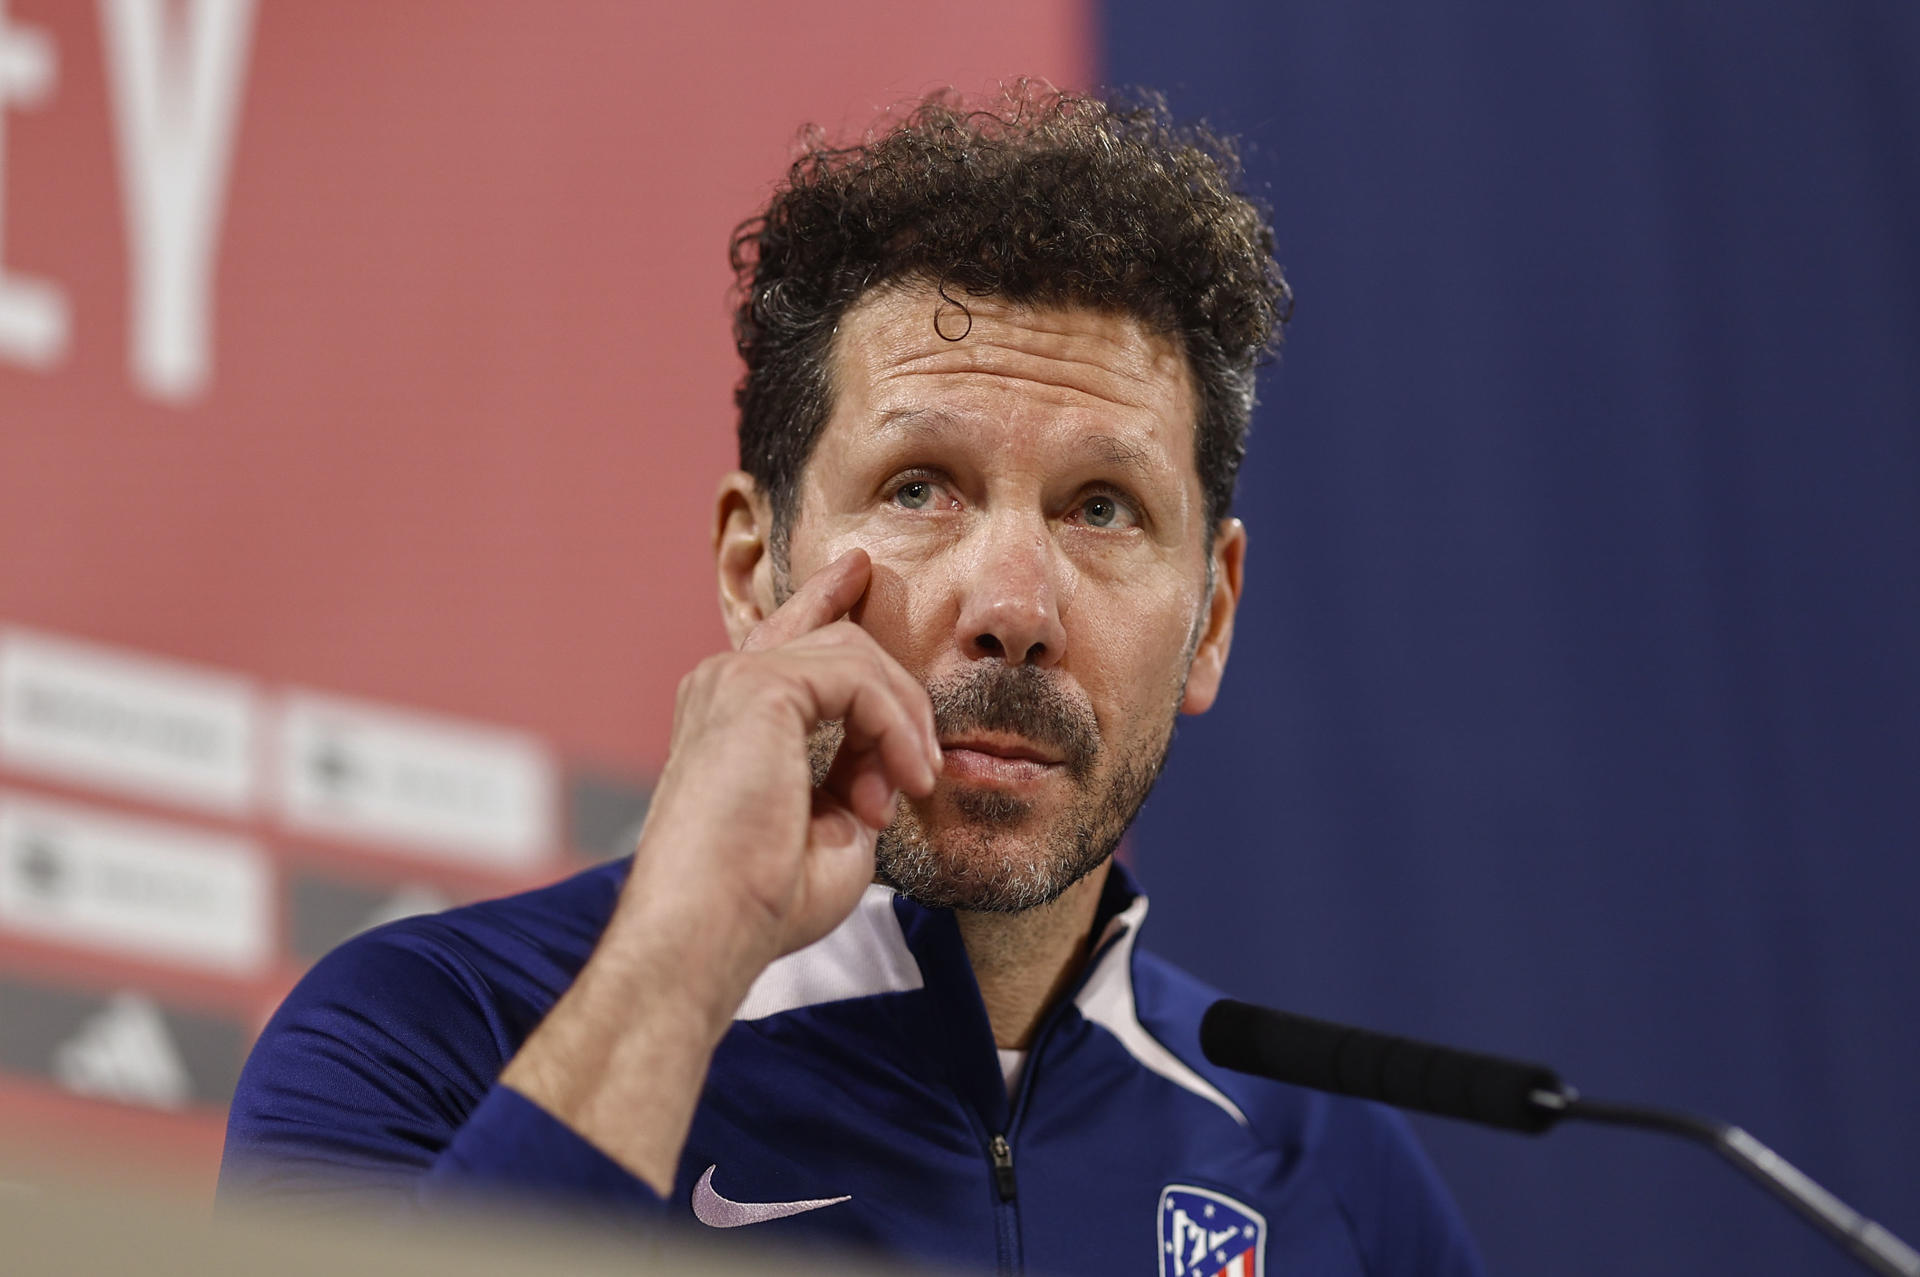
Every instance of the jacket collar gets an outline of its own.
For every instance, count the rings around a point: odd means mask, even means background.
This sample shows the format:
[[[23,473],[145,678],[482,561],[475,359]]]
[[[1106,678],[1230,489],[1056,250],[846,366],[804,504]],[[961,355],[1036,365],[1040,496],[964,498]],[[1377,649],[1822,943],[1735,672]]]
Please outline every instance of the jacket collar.
[[[912,1043],[901,1044],[918,1055],[924,1069],[943,1072],[995,1130],[1005,1131],[1013,1118],[984,1005],[952,911],[922,905],[886,887],[872,884],[850,916],[826,938],[772,963],[754,983],[734,1019],[751,1022],[814,1006],[888,994],[924,992],[925,1009]],[[1094,918],[1095,944],[1071,995],[1049,1013],[1034,1044],[1037,1052],[1062,1019],[1073,1012],[1110,1033],[1140,1066],[1222,1109],[1244,1128],[1245,1113],[1151,1033],[1138,1017],[1133,954],[1149,903],[1129,870],[1114,862]]]
[[[824,1003],[934,987],[967,993],[978,1002],[978,988],[951,910],[925,906],[883,885],[869,885],[851,915],[824,939],[773,962],[753,984],[734,1018],[749,1021]],[[1093,931],[1098,937],[1080,983],[1082,988],[1115,946],[1129,940],[1145,918],[1147,900],[1127,868],[1116,861],[1112,866],[1096,912]],[[1124,963],[1109,977],[1128,982]]]
[[[734,1019],[753,1022],[814,1006],[888,994],[923,993],[914,1041],[898,1044],[920,1060],[919,1070],[945,1074],[994,1130],[1006,1131],[1014,1115],[993,1048],[992,1030],[952,911],[924,906],[884,886],[869,886],[851,916],[825,938],[770,965],[751,988]],[[1222,1109],[1244,1127],[1242,1111],[1149,1032],[1139,1018],[1135,991],[1133,951],[1149,905],[1128,868],[1114,862],[1094,918],[1095,941],[1088,962],[1070,996],[1050,1012],[1035,1043],[1036,1052],[1065,1017],[1075,1014],[1109,1032],[1139,1065]]]

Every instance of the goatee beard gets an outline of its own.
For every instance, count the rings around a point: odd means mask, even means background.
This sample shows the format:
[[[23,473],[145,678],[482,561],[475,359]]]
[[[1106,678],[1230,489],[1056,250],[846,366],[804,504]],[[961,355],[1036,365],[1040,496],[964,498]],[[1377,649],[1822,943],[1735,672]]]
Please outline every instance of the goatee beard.
[[[1170,745],[1177,695],[1167,713],[1165,731],[1110,764],[1102,778],[1100,764],[1105,749],[1092,708],[1068,695],[1054,677],[1039,667],[983,662],[966,672],[927,687],[941,738],[975,731],[1012,733],[1057,754],[1076,797],[1050,827],[1021,831],[1034,812],[1031,801],[990,789],[956,787],[947,796],[959,821],[948,820],[937,832],[928,827],[926,804],[903,801],[894,821],[880,833],[876,848],[876,878],[925,905],[992,913],[1017,913],[1050,903],[1108,859],[1159,777]],[[842,741],[840,724],[823,724],[809,743],[816,786],[823,781]]]

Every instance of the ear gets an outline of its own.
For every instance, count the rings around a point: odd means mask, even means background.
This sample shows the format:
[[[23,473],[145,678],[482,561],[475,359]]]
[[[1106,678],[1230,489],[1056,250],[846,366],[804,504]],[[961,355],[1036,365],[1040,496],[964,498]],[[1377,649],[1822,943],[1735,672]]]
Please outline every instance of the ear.
[[[1236,518],[1222,520],[1217,530],[1213,550],[1213,587],[1202,634],[1191,663],[1181,708],[1184,714],[1204,713],[1214,703],[1223,678],[1231,642],[1234,619],[1242,588],[1247,536],[1244,524]]]
[[[726,475],[718,487],[713,531],[719,601],[723,619],[734,647],[738,649],[750,632],[774,610],[773,566],[770,544],[772,529],[770,504],[751,476],[736,470]]]

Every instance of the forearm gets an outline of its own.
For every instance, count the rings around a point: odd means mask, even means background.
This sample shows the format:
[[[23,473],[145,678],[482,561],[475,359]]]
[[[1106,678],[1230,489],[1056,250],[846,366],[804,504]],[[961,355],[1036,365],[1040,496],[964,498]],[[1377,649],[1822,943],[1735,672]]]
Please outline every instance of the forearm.
[[[417,918],[347,943],[302,980],[264,1031],[240,1079],[230,1114],[221,1178],[222,1198],[269,1198],[296,1210],[408,1211],[419,1205],[501,1193],[645,1213],[660,1200],[649,1187],[547,1111],[498,1081],[501,1070],[573,979],[566,971],[542,966],[556,956],[551,946],[516,927],[446,926]],[[588,957],[582,952],[570,964],[576,973]]]
[[[753,978],[765,961],[743,940],[716,933],[696,915],[682,909],[669,926],[617,914],[591,961],[501,1074],[500,1081],[542,1108],[664,1197],[671,1193],[677,1165],[713,1052]]]

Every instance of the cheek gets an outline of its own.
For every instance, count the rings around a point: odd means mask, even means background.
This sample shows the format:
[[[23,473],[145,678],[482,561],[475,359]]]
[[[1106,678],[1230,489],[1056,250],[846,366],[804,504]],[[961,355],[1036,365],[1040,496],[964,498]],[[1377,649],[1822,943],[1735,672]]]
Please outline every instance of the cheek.
[[[867,551],[872,564],[869,586],[848,616],[912,673],[923,674],[930,668],[939,643],[951,628],[951,565],[944,557],[928,553],[923,539],[895,538],[852,532],[822,544],[823,564],[856,547]]]
[[[912,576],[951,558],[952,545],[945,539],[932,535],[925,529],[889,527],[885,519],[845,517],[837,520],[816,519],[806,539],[804,555],[810,567],[821,567],[854,548],[865,549],[876,568],[890,567],[899,573]],[[802,556],[801,540],[796,535],[794,551],[796,569]]]
[[[849,614],[852,620],[880,640],[883,647],[897,655],[901,654],[900,639],[912,631],[915,606],[915,593],[911,579],[903,575],[892,565],[870,552],[872,571],[867,590]]]
[[[1069,632],[1069,664],[1097,702],[1115,707],[1116,718],[1147,713],[1155,716],[1182,685],[1187,671],[1187,649],[1199,603],[1183,584],[1157,595],[1139,586],[1109,594],[1091,584],[1082,592],[1080,609]],[[1148,598],[1160,600],[1149,607]]]
[[[1131,571],[1116,573],[1084,573],[1077,632],[1085,632],[1092,641],[1126,653],[1125,659],[1146,664],[1173,660],[1183,653],[1200,607],[1198,583],[1167,564],[1135,565]]]

